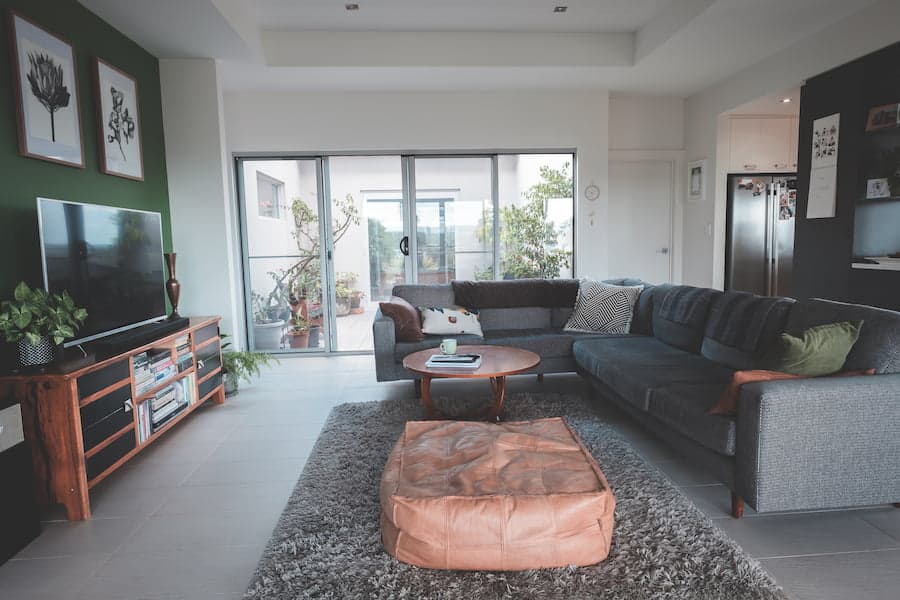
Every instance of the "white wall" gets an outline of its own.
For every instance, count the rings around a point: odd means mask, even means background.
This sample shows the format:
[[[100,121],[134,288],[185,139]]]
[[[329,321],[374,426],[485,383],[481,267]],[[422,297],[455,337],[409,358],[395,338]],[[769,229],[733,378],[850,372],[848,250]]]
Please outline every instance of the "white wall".
[[[653,96],[626,94],[611,92],[609,102],[609,150],[684,150],[685,134],[685,102],[683,98],[670,96]]]
[[[719,145],[720,114],[767,93],[788,89],[809,78],[900,40],[897,24],[900,20],[900,3],[895,0],[883,0],[814,35],[804,39],[782,51],[689,98],[686,104],[686,143],[688,160],[709,159],[706,182],[709,193],[704,203],[685,205],[683,221],[684,241],[683,272],[685,283],[722,288],[724,281],[726,184],[725,176],[727,169]],[[809,148],[800,148],[800,152],[808,152]]]
[[[207,59],[180,59],[176,60],[160,60],[160,72],[170,207],[173,232],[173,249],[178,254],[177,273],[181,284],[180,313],[186,315],[219,315],[223,317],[222,327],[225,332],[233,332],[235,325],[241,323],[241,308],[235,297],[238,290],[236,252],[233,234],[234,228],[229,199],[220,81],[215,61]]]
[[[579,191],[576,203],[576,267],[578,276],[604,277],[607,269],[606,228],[609,100],[607,92],[558,92],[351,93],[230,92],[225,94],[225,121],[228,134],[228,150],[232,153],[302,153],[354,151],[393,152],[479,150],[575,149],[577,153],[576,187]],[[601,198],[594,202],[584,202],[581,191],[591,181],[601,188]],[[590,213],[594,213],[594,227],[590,226]]]

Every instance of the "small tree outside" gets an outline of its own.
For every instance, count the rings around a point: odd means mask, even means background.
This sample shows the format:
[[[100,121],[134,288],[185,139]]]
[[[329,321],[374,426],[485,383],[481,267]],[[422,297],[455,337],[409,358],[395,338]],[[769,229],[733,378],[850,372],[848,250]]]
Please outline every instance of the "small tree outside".
[[[301,257],[293,264],[287,268],[268,272],[274,283],[273,289],[266,295],[255,295],[254,301],[257,320],[285,320],[291,316],[291,307],[301,298],[307,298],[315,302],[321,302],[321,265],[320,256],[319,215],[305,202],[299,198],[293,198],[291,205],[291,214],[295,223],[291,235],[294,239]],[[359,212],[352,195],[348,194],[343,200],[333,199],[334,212],[335,216],[332,225],[332,238],[335,245],[341,240],[350,228],[360,224]]]
[[[570,266],[572,252],[559,246],[559,237],[565,225],[557,227],[553,221],[548,220],[548,204],[551,199],[573,197],[573,183],[570,163],[566,162],[559,170],[543,164],[539,169],[541,180],[523,194],[526,202],[520,206],[510,205],[501,207],[499,216],[501,257],[500,262],[501,278],[506,279],[535,278],[559,278],[562,269]],[[476,234],[480,241],[485,242],[492,240],[493,230],[490,212],[486,210]],[[489,266],[475,274],[475,279],[493,279],[493,267]]]

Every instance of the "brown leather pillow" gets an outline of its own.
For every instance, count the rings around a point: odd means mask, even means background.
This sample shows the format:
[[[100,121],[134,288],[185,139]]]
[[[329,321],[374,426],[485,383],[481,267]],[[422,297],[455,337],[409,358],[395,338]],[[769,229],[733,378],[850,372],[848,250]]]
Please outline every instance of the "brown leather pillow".
[[[746,371],[735,371],[731,383],[726,387],[719,400],[713,407],[708,410],[709,415],[736,415],[741,388],[744,384],[753,382],[807,378],[803,376],[775,371],[757,370],[748,370]],[[844,377],[866,375],[875,375],[875,369],[847,371],[832,374],[825,377]]]
[[[417,308],[401,297],[392,297],[389,302],[381,302],[380,305],[381,312],[386,316],[390,317],[394,322],[396,340],[402,342],[415,342],[423,340],[424,336],[421,326],[420,314]]]

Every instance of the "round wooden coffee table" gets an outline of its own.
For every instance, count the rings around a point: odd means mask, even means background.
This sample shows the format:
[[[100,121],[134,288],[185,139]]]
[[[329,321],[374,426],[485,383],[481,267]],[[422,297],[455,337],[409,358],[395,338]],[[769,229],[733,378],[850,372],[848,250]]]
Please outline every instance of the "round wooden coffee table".
[[[430,357],[441,353],[439,348],[421,350],[406,356],[403,361],[403,367],[421,375],[421,399],[428,418],[435,418],[441,416],[439,412],[432,404],[430,392],[431,379],[440,378],[485,378],[490,379],[495,404],[487,411],[487,417],[492,420],[499,420],[501,415],[505,398],[505,385],[507,376],[524,372],[539,364],[541,358],[531,351],[507,346],[467,345],[458,347],[458,354],[473,353],[481,355],[481,365],[476,369],[458,368],[443,368],[427,367],[426,364]]]

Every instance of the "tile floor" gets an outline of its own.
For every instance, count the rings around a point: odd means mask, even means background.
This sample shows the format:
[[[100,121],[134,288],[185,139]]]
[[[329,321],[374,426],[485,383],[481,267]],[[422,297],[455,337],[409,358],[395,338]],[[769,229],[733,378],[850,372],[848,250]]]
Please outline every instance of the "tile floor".
[[[63,520],[59,509],[46,512],[43,535],[0,569],[0,598],[13,600],[232,600],[240,598],[325,419],[334,403],[407,397],[413,393],[411,382],[376,384],[371,356],[289,357],[221,406],[205,406],[101,485],[92,494],[94,520],[74,524]],[[900,510],[888,507],[758,517],[750,509],[742,521],[729,518],[729,494],[725,487],[656,440],[624,414],[608,406],[598,405],[598,416],[615,424],[643,456],[664,471],[714,522],[759,560],[796,600],[897,599],[900,595]],[[511,378],[509,391],[538,390],[589,393],[586,384],[576,375],[547,376],[540,388],[533,376]],[[484,382],[435,382],[435,393],[469,389]]]

